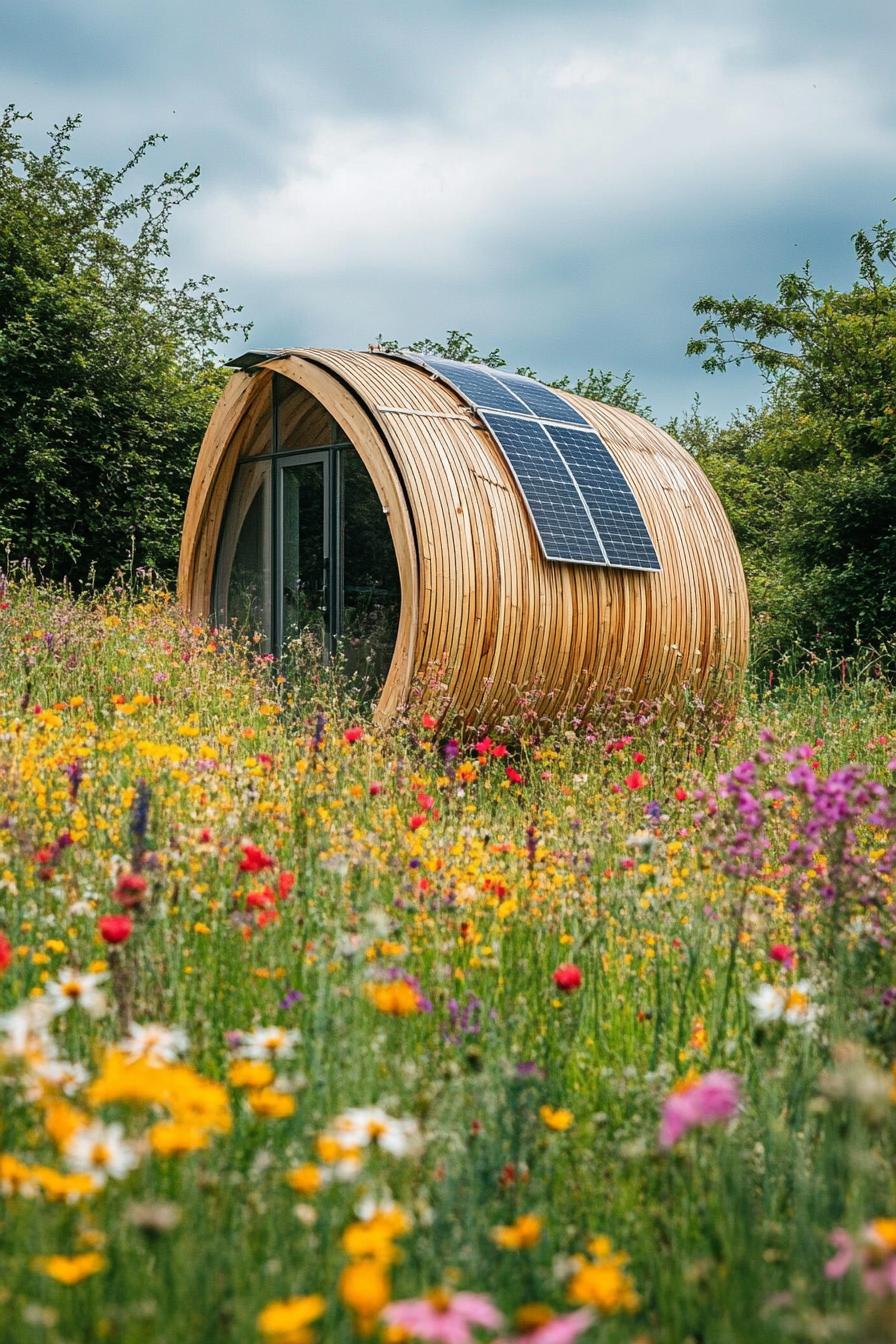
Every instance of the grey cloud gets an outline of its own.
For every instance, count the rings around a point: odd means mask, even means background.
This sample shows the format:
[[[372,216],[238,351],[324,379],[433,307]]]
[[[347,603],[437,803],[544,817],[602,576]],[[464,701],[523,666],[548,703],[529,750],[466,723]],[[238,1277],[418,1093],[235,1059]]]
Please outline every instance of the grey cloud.
[[[760,391],[748,372],[709,381],[682,350],[695,325],[690,306],[700,292],[771,292],[777,275],[811,257],[819,276],[841,285],[851,280],[849,233],[886,213],[895,190],[896,112],[890,66],[896,18],[892,4],[756,0],[714,6],[656,0],[627,3],[455,0],[436,6],[397,0],[322,3],[258,0],[252,5],[165,0],[122,6],[119,0],[36,0],[6,16],[0,49],[0,85],[6,97],[35,112],[34,143],[47,125],[78,109],[86,114],[77,153],[113,164],[150,129],[169,133],[152,171],[185,159],[202,163],[204,190],[174,228],[174,269],[182,274],[213,269],[254,321],[258,343],[365,343],[381,330],[404,340],[460,326],[549,376],[594,365],[631,369],[660,415],[682,410],[698,387],[707,405],[721,414]],[[664,113],[641,117],[639,79],[645,69],[663,77],[657,52],[668,52],[666,90],[682,143],[664,142]],[[405,199],[392,224],[373,197],[392,180]],[[615,79],[632,100],[611,116],[600,90]],[[409,177],[389,158],[388,145],[417,147]],[[567,88],[548,95],[537,83],[569,63]],[[736,89],[751,89],[756,108],[736,106]],[[581,139],[585,161],[552,135]],[[279,227],[278,211],[296,219],[295,236]],[[713,81],[700,85],[707,61],[717,65]],[[283,246],[282,263],[272,263],[271,239]],[[469,183],[465,210],[451,196]],[[769,123],[758,140],[750,116]]]

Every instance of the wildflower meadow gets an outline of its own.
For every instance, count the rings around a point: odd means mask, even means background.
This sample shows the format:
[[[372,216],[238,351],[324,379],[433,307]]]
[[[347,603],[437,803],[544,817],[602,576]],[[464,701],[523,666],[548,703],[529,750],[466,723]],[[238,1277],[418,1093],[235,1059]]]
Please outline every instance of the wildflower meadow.
[[[896,985],[893,872],[896,855],[896,697],[869,657],[747,686],[735,712],[695,703],[631,704],[621,694],[590,713],[541,724],[523,698],[516,720],[460,731],[430,693],[385,732],[335,675],[296,676],[226,635],[187,623],[167,594],[146,589],[75,598],[22,579],[5,587],[0,604],[0,1338],[18,1343],[311,1344],[315,1341],[720,1344],[748,1341],[884,1341],[896,1338]]]

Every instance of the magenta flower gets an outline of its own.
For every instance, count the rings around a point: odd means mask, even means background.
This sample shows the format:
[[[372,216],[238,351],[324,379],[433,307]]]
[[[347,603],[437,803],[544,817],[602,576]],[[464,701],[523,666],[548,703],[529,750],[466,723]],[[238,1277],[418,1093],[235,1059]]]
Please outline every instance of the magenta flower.
[[[825,1265],[825,1275],[830,1279],[841,1279],[855,1265],[860,1269],[863,1286],[868,1293],[877,1297],[896,1296],[896,1218],[878,1218],[865,1225],[854,1239],[844,1228],[835,1229],[828,1237],[836,1253]]]
[[[703,1076],[679,1085],[665,1100],[659,1137],[660,1147],[670,1148],[690,1129],[727,1121],[735,1114],[739,1104],[740,1078],[726,1070],[713,1070]]]
[[[382,1311],[382,1318],[389,1323],[403,1327],[416,1339],[437,1344],[473,1344],[470,1326],[479,1326],[493,1330],[500,1328],[503,1323],[502,1315],[487,1296],[468,1292],[452,1293],[444,1289],[436,1289],[422,1298],[393,1302]]]
[[[517,1328],[521,1332],[493,1342],[496,1344],[571,1344],[591,1325],[595,1318],[594,1314],[588,1307],[563,1315],[552,1316],[538,1324],[534,1324],[529,1328],[521,1327],[518,1320]],[[524,1315],[525,1309],[519,1314]]]
[[[831,1232],[828,1239],[835,1249],[835,1253],[825,1265],[825,1275],[830,1279],[840,1279],[848,1272],[852,1265],[855,1257],[855,1251],[852,1239],[845,1229],[839,1228]]]

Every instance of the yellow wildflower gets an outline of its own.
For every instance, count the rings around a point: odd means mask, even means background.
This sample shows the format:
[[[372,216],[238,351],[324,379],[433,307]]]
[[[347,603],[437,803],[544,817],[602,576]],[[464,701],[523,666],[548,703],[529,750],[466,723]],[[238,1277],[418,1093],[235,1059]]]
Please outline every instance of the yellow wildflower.
[[[37,1166],[32,1169],[32,1177],[40,1187],[48,1201],[72,1204],[97,1192],[100,1187],[94,1177],[89,1172],[61,1172],[49,1167]]]
[[[295,1193],[305,1196],[313,1195],[319,1192],[323,1184],[322,1175],[319,1167],[312,1163],[306,1163],[286,1173],[285,1180],[290,1187]]]
[[[63,1100],[53,1100],[46,1104],[44,1110],[44,1122],[47,1134],[58,1148],[63,1148],[73,1134],[90,1123],[90,1118],[85,1112]]]
[[[325,1299],[317,1294],[305,1296],[296,1296],[271,1302],[257,1316],[257,1327],[260,1333],[274,1344],[305,1344],[313,1337],[307,1326],[320,1317],[326,1309]]]
[[[414,988],[403,980],[369,983],[366,987],[368,995],[375,1006],[380,1012],[394,1016],[408,1016],[419,1012],[418,995]]]
[[[273,1082],[275,1074],[273,1068],[266,1060],[236,1060],[232,1063],[228,1072],[228,1080],[232,1086],[240,1088],[253,1088],[258,1089],[267,1087]]]
[[[561,1132],[568,1130],[574,1124],[574,1115],[570,1110],[562,1108],[554,1108],[544,1104],[539,1110],[540,1119],[551,1130]]]
[[[161,1121],[152,1126],[149,1132],[149,1139],[153,1151],[162,1156],[182,1155],[208,1146],[208,1132],[198,1126],[174,1121]]]
[[[572,1303],[592,1307],[603,1314],[636,1311],[639,1305],[639,1300],[633,1281],[625,1268],[629,1258],[624,1252],[614,1252],[609,1238],[602,1236],[593,1239],[587,1248],[594,1259],[581,1262],[571,1278],[568,1288],[569,1299]]]
[[[247,1098],[248,1103],[253,1112],[260,1117],[271,1118],[284,1118],[294,1114],[296,1107],[294,1098],[290,1094],[279,1091],[272,1087],[266,1087],[249,1091]]]
[[[382,1265],[371,1259],[363,1259],[348,1265],[342,1272],[339,1282],[339,1292],[342,1300],[356,1316],[359,1333],[366,1334],[371,1332],[377,1318],[390,1299],[390,1287],[388,1278]]]
[[[512,1224],[499,1226],[492,1229],[491,1235],[496,1245],[503,1249],[514,1250],[528,1249],[536,1245],[539,1240],[544,1220],[541,1216],[532,1214],[521,1214]]]
[[[37,1257],[31,1261],[33,1267],[58,1282],[69,1286],[76,1284],[85,1278],[102,1271],[106,1265],[105,1257],[96,1252],[88,1252],[70,1256],[56,1255]]]

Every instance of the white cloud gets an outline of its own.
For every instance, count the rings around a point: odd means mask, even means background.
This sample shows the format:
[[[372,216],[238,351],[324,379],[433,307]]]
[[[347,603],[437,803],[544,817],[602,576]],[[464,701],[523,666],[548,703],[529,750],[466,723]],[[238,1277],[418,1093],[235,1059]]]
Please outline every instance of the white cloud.
[[[892,160],[895,136],[879,114],[876,88],[850,62],[833,58],[764,68],[753,59],[743,33],[641,27],[626,45],[552,41],[546,50],[520,40],[508,47],[493,34],[484,50],[466,52],[439,75],[452,85],[451,117],[333,113],[306,122],[293,107],[281,135],[276,183],[207,188],[192,221],[212,268],[314,283],[363,272],[411,282],[490,273],[502,254],[536,237],[541,249],[599,248],[633,229],[662,236],[667,223],[692,217],[752,215],[804,190],[805,186]]]

